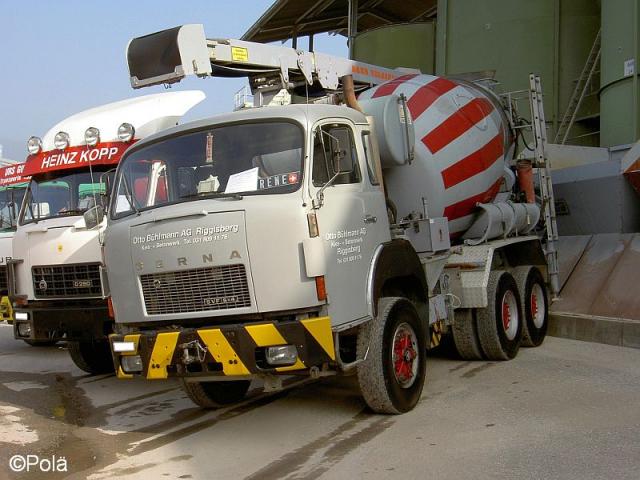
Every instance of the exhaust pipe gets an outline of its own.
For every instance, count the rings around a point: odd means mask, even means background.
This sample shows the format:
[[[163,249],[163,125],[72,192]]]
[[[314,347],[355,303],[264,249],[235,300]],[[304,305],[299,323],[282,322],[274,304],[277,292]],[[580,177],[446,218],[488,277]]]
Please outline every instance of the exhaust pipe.
[[[354,83],[352,75],[345,75],[340,78],[343,88],[344,100],[347,106],[356,110],[364,114],[364,112],[357,100],[355,93]]]
[[[530,204],[535,204],[536,202],[535,194],[533,177],[532,162],[528,160],[518,160],[516,165],[519,187],[525,194],[526,202]]]

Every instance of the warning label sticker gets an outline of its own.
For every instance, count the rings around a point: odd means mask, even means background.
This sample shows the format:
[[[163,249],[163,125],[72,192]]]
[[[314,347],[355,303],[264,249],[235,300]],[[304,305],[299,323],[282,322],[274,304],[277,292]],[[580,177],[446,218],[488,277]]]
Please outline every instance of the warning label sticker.
[[[246,48],[240,47],[232,47],[231,51],[232,55],[232,60],[237,61],[246,62],[249,60],[248,55],[248,51]]]

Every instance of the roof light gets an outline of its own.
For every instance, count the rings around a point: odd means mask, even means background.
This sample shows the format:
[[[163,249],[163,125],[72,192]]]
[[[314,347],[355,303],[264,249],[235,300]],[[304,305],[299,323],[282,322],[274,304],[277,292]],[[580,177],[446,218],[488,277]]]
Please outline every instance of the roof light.
[[[85,141],[86,145],[93,146],[97,145],[99,142],[100,138],[100,134],[99,129],[98,129],[94,127],[89,127],[85,132]]]
[[[134,137],[135,133],[135,128],[129,123],[124,122],[120,125],[118,129],[117,134],[118,138],[123,142],[127,142],[131,141]]]
[[[29,154],[34,155],[38,154],[42,149],[42,141],[39,137],[33,136],[31,137],[30,137],[27,143],[27,149],[29,153]]]
[[[69,146],[70,142],[69,134],[65,132],[61,131],[56,134],[54,138],[54,145],[56,149],[63,150]]]

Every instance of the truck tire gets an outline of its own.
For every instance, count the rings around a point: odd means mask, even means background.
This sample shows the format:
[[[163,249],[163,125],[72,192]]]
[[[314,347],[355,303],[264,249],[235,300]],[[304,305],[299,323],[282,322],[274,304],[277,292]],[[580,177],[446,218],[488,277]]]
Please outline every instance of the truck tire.
[[[520,314],[521,310],[520,297],[515,279],[510,273],[503,271],[491,271],[487,288],[488,306],[476,310],[477,329],[481,348],[486,359],[491,360],[509,360],[516,356],[521,342],[523,327]]]
[[[73,342],[67,342],[68,350],[72,360],[77,367],[86,372],[92,374],[97,374],[114,373],[114,367],[111,353],[108,341],[80,342],[75,341]]]
[[[548,291],[542,275],[538,268],[531,266],[523,266],[515,269],[514,275],[521,297],[523,325],[523,330],[522,345],[526,347],[536,347],[542,344],[546,336],[548,324]]]
[[[241,400],[245,397],[251,383],[249,380],[229,381],[197,382],[188,382],[183,379],[182,384],[183,389],[191,401],[203,408],[212,409],[235,403]]]
[[[418,314],[415,307],[408,299],[400,297],[385,297],[378,300],[378,317],[363,325],[358,333],[357,358],[364,359],[357,367],[357,377],[361,392],[367,405],[376,413],[393,414],[403,413],[412,410],[420,399],[426,377],[426,357],[428,328]]]
[[[480,360],[484,359],[478,336],[476,321],[473,309],[456,309],[454,320],[452,327],[452,335],[456,349],[461,358],[465,360]]]
[[[29,345],[35,347],[47,347],[56,345],[59,341],[60,340],[39,340],[23,339],[24,342]]]

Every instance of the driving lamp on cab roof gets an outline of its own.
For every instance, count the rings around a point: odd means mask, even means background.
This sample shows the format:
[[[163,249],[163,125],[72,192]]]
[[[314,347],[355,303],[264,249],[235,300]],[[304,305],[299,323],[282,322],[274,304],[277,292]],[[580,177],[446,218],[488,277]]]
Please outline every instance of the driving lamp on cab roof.
[[[54,145],[56,149],[63,150],[68,147],[70,143],[69,134],[65,132],[61,131],[56,134],[54,138]]]
[[[38,154],[42,149],[42,141],[39,137],[33,136],[31,137],[30,137],[27,143],[27,149],[29,154],[34,155]]]
[[[99,143],[100,135],[99,129],[98,129],[94,127],[89,127],[85,132],[85,141],[86,145],[93,146],[97,145]]]
[[[122,123],[119,127],[117,133],[118,138],[123,142],[127,142],[131,141],[134,137],[135,132],[135,128],[129,123]]]

